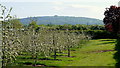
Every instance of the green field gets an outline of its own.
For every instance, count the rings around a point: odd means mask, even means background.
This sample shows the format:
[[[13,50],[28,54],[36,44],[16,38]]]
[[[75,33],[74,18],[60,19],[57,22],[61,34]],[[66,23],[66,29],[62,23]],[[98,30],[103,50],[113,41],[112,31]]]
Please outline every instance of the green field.
[[[67,51],[64,51],[64,53],[57,53],[58,56],[57,57],[58,60],[53,60],[53,57],[46,57],[46,60],[45,57],[43,61],[42,57],[39,57],[37,64],[43,64],[47,66],[114,66],[116,62],[114,58],[113,60],[114,54],[117,51],[114,51],[115,43],[116,45],[116,40],[114,39],[97,39],[95,40],[91,40],[83,45],[81,46],[83,47],[76,48],[72,48],[71,55],[71,57],[67,57]],[[17,61],[15,61],[15,63],[19,63],[19,65],[28,64],[34,63],[32,58],[31,60],[30,57],[31,56],[22,55],[18,57]]]

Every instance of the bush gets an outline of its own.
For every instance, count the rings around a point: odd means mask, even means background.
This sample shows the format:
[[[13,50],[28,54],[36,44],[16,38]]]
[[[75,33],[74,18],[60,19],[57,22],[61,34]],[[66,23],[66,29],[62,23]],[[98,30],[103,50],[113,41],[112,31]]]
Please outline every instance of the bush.
[[[92,39],[110,39],[108,38],[113,39],[117,38],[117,35],[113,33],[103,30],[87,30],[84,32],[92,36]]]

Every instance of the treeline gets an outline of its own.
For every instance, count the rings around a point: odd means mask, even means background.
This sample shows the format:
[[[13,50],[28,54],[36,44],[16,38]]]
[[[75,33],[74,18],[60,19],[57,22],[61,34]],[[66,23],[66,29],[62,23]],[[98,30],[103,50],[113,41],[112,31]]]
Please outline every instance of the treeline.
[[[23,27],[28,27],[32,25],[37,29],[39,29],[41,27],[52,29],[63,30],[67,30],[65,29],[72,30],[105,30],[105,29],[103,25],[85,25],[79,24],[73,25],[69,24],[59,25],[50,24],[44,25],[45,24],[37,25],[37,22],[33,20],[32,19],[29,23],[29,25],[23,25],[20,21],[16,19],[12,19],[12,20],[9,21],[13,23],[14,23],[14,28],[18,28],[22,26]]]
[[[72,30],[105,30],[104,26],[100,25],[80,25],[82,24],[73,25],[67,24],[63,25],[59,25],[47,24],[49,25],[44,25],[44,26],[52,28],[59,30],[67,30],[65,29]]]
[[[23,25],[20,21],[16,19],[13,19],[9,21],[13,23],[13,28],[17,28],[15,29],[20,28],[24,30],[25,30],[31,27],[34,29],[36,30],[34,31],[40,31],[38,30],[45,28],[43,29],[56,30],[61,30],[62,31],[69,30],[69,32],[79,33],[83,33],[87,35],[91,36],[92,39],[99,39],[112,38],[116,38],[117,36],[113,33],[106,31],[104,25],[80,25],[82,24],[72,25],[68,24],[62,25],[55,25],[51,24],[43,25],[37,25],[37,22],[33,20],[30,20],[32,21],[28,24],[30,25]]]

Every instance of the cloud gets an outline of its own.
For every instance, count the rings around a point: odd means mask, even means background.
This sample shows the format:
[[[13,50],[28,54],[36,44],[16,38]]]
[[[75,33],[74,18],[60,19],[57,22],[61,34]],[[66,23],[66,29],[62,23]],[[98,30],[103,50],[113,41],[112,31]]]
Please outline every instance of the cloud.
[[[102,13],[104,11],[104,7],[97,6],[87,5],[73,4],[60,3],[58,2],[59,3],[55,2],[57,3],[53,3],[57,5],[53,6],[53,9],[56,11],[68,11],[69,12],[70,10],[71,14],[73,12],[79,13],[77,12],[83,12],[96,13]],[[61,6],[61,4],[62,4],[62,5]],[[75,12],[75,10],[76,10],[76,11]],[[103,11],[102,12],[102,10],[103,10]]]
[[[64,9],[65,7],[64,3],[63,2],[55,1],[51,3],[54,5],[53,8],[54,10],[59,11]],[[63,5],[64,5],[64,6],[63,7]]]
[[[70,15],[84,17],[89,17],[102,19],[104,16],[103,14],[105,9],[105,6],[100,6],[102,5],[98,3],[98,5],[96,4],[93,3],[95,2],[89,2],[91,3],[88,2],[84,4],[83,4],[80,2],[74,3],[76,2],[63,2],[61,5],[60,2],[56,2],[56,5],[55,3],[54,8],[56,12],[57,13],[61,15]]]
[[[56,6],[53,8],[61,14],[64,13],[62,14],[71,15],[72,14],[74,16],[78,16],[82,17],[80,16],[86,17],[99,18],[101,18],[102,20],[103,16],[102,18],[104,11],[105,8],[103,7],[90,5],[86,5],[74,4],[66,4],[65,2],[64,6]]]
[[[101,8],[99,7],[88,5],[81,5],[77,4],[74,4],[70,5],[70,7],[77,8],[85,8],[92,9]]]
[[[54,6],[53,9],[59,11],[64,9],[64,7],[62,7]]]
[[[84,9],[88,10],[92,12],[98,12],[102,10],[104,10],[104,8],[102,7],[89,5],[83,5],[75,4],[71,4],[73,5],[69,5],[69,7],[79,9]]]
[[[55,1],[53,2],[52,3],[52,4],[57,5],[63,5],[64,3],[63,2]]]

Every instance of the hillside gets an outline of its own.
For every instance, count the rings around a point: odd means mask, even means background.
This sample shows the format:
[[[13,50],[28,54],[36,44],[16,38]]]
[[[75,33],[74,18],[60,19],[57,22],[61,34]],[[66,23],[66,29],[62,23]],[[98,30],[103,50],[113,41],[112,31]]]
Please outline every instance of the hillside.
[[[92,18],[80,17],[76,17],[62,16],[44,16],[40,17],[31,17],[19,19],[23,24],[28,25],[29,24],[31,20],[36,20],[38,25],[42,24],[46,24],[44,25],[49,24],[54,24],[58,25],[71,24],[71,25],[80,24],[93,25],[94,24],[99,25],[103,25],[103,24],[102,20]]]

